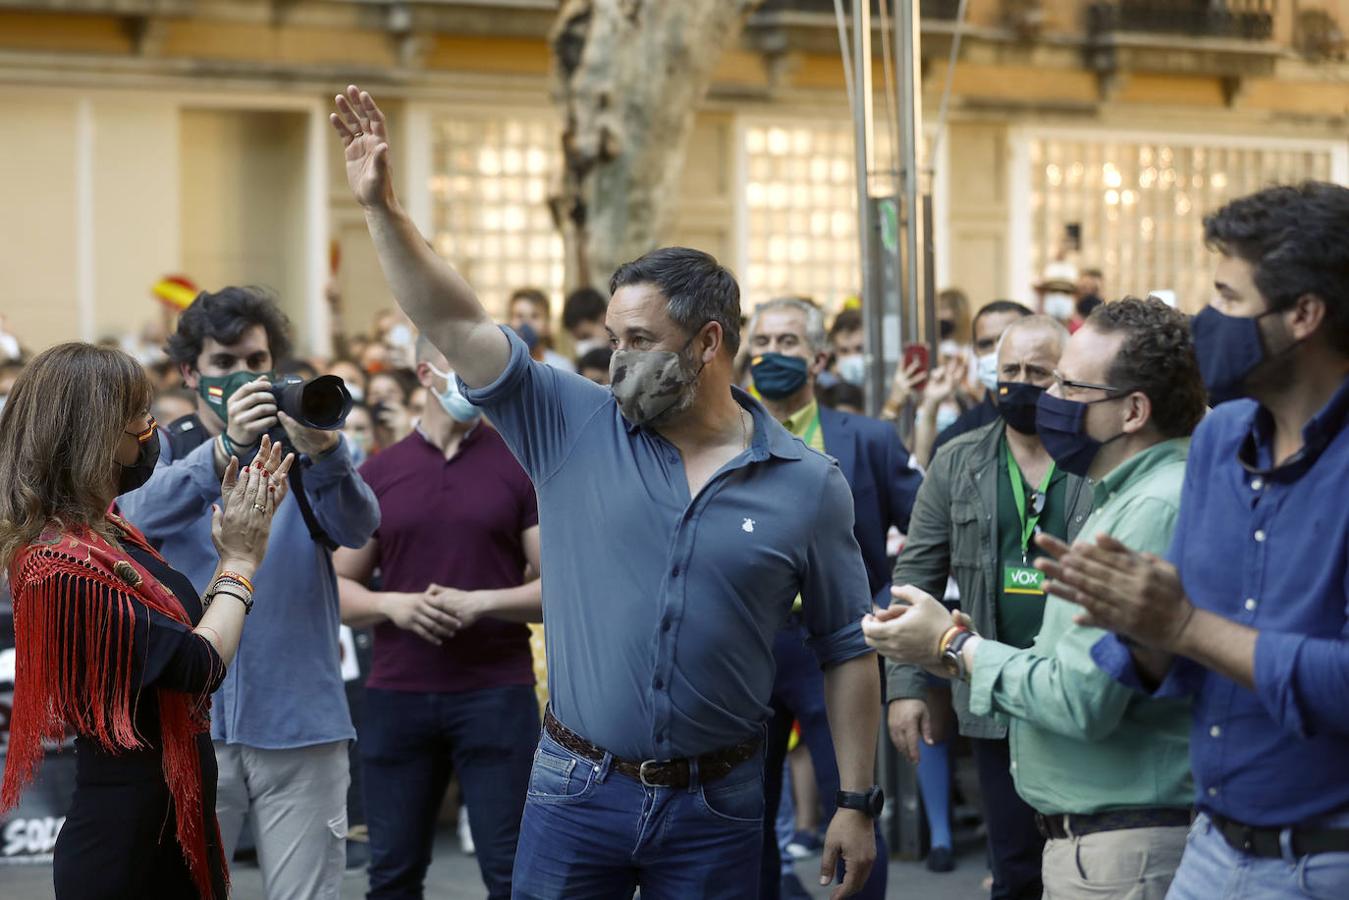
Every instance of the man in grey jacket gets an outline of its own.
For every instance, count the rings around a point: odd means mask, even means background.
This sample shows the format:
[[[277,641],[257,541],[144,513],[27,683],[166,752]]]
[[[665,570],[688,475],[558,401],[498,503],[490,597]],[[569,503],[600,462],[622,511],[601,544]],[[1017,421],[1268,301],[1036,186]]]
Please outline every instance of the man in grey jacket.
[[[998,344],[998,420],[949,442],[936,456],[918,492],[907,540],[896,565],[893,584],[914,586],[941,597],[949,574],[956,580],[962,610],[971,617],[978,632],[1018,647],[1029,647],[1038,632],[1045,601],[1042,582],[1032,564],[1039,554],[1032,537],[1040,529],[1071,542],[1091,511],[1091,490],[1082,478],[1057,470],[1034,430],[1038,397],[1053,381],[1053,373],[1068,336],[1062,325],[1045,316],[1030,316],[1010,324]],[[1006,721],[970,714],[968,684],[956,683],[954,697],[960,732],[971,740],[979,773],[994,877],[993,899],[1039,898],[1042,845],[1032,810],[1017,796],[1011,776]],[[919,736],[925,731],[927,675],[916,666],[887,663],[890,727],[904,751],[916,758]]]

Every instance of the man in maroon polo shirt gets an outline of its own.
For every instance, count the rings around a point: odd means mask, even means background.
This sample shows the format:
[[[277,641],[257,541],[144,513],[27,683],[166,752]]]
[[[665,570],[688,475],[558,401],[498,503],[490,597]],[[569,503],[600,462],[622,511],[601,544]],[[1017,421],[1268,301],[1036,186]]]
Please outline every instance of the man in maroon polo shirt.
[[[459,774],[483,880],[491,898],[509,898],[517,836],[540,725],[527,622],[541,621],[539,581],[525,581],[527,567],[539,571],[538,514],[533,486],[502,440],[459,393],[444,357],[424,339],[417,341],[417,374],[431,395],[423,418],[411,434],[366,462],[359,471],[379,499],[382,525],[361,550],[340,550],[336,556],[343,622],[358,627],[374,626],[374,642],[365,713],[359,736],[371,846],[369,898],[420,898],[430,857],[435,818],[452,771]]]

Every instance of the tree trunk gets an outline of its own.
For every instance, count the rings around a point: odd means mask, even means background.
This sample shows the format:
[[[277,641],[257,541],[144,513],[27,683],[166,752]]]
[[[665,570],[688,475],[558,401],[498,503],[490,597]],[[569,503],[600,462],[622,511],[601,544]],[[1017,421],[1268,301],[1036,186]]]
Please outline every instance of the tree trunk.
[[[564,113],[564,170],[550,203],[564,241],[567,291],[587,284],[606,292],[608,279],[617,266],[656,247],[666,233],[679,186],[687,140],[716,65],[759,0],[565,0],[551,38],[554,63],[555,99]]]

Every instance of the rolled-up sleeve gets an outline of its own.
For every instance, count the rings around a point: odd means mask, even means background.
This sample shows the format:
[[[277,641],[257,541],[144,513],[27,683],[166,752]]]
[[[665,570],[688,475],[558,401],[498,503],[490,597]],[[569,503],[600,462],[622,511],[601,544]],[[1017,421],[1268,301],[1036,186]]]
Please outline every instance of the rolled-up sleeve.
[[[611,401],[607,390],[583,377],[534,361],[524,343],[514,331],[502,327],[510,345],[509,361],[499,378],[482,388],[471,389],[460,379],[457,386],[469,401],[483,410],[536,485],[545,480],[561,466],[575,443],[575,436],[588,419]]]
[[[812,538],[807,550],[802,582],[803,617],[810,636],[807,642],[823,669],[872,652],[865,642],[861,629],[861,620],[869,611],[870,593],[865,566],[853,530],[854,513],[852,497],[845,479],[836,465],[830,465],[822,490]]]
[[[1326,733],[1349,734],[1349,719],[1344,714],[1349,705],[1349,642],[1342,638],[1327,639],[1288,633],[1261,631],[1257,638],[1255,654],[1255,691],[1266,711],[1285,732],[1300,738]]]

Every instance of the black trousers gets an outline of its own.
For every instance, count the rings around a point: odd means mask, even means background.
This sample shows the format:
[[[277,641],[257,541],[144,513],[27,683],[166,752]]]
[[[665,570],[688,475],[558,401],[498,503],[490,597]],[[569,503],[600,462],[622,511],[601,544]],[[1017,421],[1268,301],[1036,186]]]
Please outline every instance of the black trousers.
[[[1033,810],[1016,792],[1011,772],[1009,742],[1004,740],[970,739],[979,776],[993,877],[992,900],[1038,900],[1042,894],[1041,870],[1044,841],[1036,827]]]

